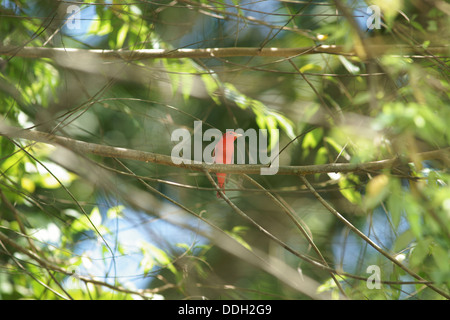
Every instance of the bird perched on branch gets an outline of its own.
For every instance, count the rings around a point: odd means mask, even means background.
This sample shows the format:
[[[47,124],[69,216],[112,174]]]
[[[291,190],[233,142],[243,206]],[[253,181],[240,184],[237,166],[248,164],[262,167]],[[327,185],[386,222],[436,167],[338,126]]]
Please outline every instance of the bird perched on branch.
[[[214,152],[214,162],[217,164],[229,164],[232,162],[234,150],[234,142],[238,137],[243,135],[237,133],[233,131],[229,131],[224,134],[215,147]],[[226,173],[216,173],[217,181],[218,181],[218,185],[222,190],[224,187],[226,177]],[[217,192],[217,198],[221,198],[220,192]]]

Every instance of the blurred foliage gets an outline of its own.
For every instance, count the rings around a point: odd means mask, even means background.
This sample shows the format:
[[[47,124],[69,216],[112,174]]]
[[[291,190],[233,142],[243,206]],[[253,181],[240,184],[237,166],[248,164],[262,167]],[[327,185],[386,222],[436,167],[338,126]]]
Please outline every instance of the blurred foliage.
[[[82,23],[74,30],[68,9],[70,1],[5,1],[0,1],[0,46],[18,46],[17,53],[0,57],[0,123],[54,133],[83,141],[169,155],[174,144],[170,139],[173,129],[188,128],[193,134],[193,120],[203,120],[203,128],[234,129],[281,129],[278,137],[271,136],[271,144],[280,139],[280,148],[295,140],[280,155],[280,165],[301,165],[335,163],[358,163],[397,158],[395,168],[376,171],[308,175],[316,190],[348,220],[408,269],[435,286],[436,290],[417,279],[354,235],[306,190],[297,176],[252,176],[263,187],[274,192],[296,216],[286,216],[275,201],[238,174],[229,176],[226,191],[233,203],[267,231],[297,251],[318,260],[342,275],[330,279],[330,273],[295,256],[260,232],[260,228],[239,216],[221,199],[215,198],[215,191],[204,174],[161,165],[61,152],[61,148],[0,135],[0,299],[178,299],[182,298],[281,299],[303,299],[326,293],[329,298],[374,299],[442,299],[450,296],[450,181],[448,150],[450,143],[449,54],[432,54],[431,48],[449,44],[448,6],[442,1],[380,1],[346,1],[352,16],[336,15],[335,1],[234,1],[216,0],[144,1],[126,4],[119,1],[75,2]],[[288,58],[240,57],[198,59],[112,60],[87,60],[66,62],[48,58],[21,58],[19,47],[129,50],[226,47],[287,48],[340,44],[349,49],[360,42],[391,45],[393,50],[372,57],[317,54],[304,54]],[[314,280],[318,285],[308,295],[280,277],[291,271]],[[384,15],[381,29],[366,30],[367,5],[379,5]],[[379,289],[369,289],[370,265],[380,266],[382,283]],[[424,161],[418,153],[443,148],[442,157]],[[305,227],[322,258],[315,253],[293,219]],[[395,52],[396,45],[415,45],[415,54]],[[251,262],[255,255],[273,268]]]

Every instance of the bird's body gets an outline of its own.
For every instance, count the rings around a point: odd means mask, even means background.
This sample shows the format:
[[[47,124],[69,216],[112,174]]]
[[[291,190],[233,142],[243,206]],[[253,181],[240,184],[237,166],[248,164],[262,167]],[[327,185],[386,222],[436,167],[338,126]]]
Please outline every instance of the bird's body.
[[[214,151],[215,161],[216,164],[229,164],[232,162],[234,150],[234,142],[238,136],[242,136],[232,131],[229,131],[224,134],[215,147]],[[222,189],[224,188],[226,177],[226,173],[216,173],[217,180],[218,182],[218,186]],[[219,192],[217,192],[217,197],[220,198],[221,196]]]

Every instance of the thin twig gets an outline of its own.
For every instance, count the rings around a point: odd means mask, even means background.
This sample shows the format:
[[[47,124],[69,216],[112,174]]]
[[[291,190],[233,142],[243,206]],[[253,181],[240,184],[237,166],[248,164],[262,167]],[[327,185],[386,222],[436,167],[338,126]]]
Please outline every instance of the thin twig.
[[[5,233],[0,232],[0,243],[3,242],[14,248],[16,250],[26,255],[48,270],[52,270],[65,275],[70,276],[76,276],[76,278],[84,282],[109,288],[116,291],[125,293],[134,294],[138,295],[144,298],[148,298],[148,295],[158,293],[171,288],[175,286],[164,286],[152,289],[136,290],[131,290],[117,285],[113,285],[108,283],[81,275],[75,275],[72,271],[58,266],[46,260],[35,253],[19,245],[11,239],[4,234]]]
[[[390,254],[379,246],[357,228],[350,222],[346,219],[324,199],[320,195],[303,175],[300,175],[299,177],[311,192],[318,201],[329,211],[342,222],[351,230],[362,239],[380,253],[411,276],[420,281],[424,281],[424,279],[404,265],[397,260]],[[426,283],[427,286],[444,297],[450,300],[450,295],[439,288],[430,283]]]
[[[237,213],[243,218],[259,229],[262,233],[269,237],[272,240],[277,243],[285,249],[301,259],[311,264],[319,267],[326,270],[330,268],[309,257],[305,255],[300,253],[293,249],[277,237],[275,236],[253,219],[236,206],[226,195],[223,191],[217,184],[214,180],[209,172],[205,171],[206,176],[211,183],[216,189],[228,205]]]
[[[281,198],[277,194],[273,194],[267,190],[260,184],[258,182],[247,175],[244,175],[244,177],[257,187],[263,190],[266,190],[266,195],[276,203],[291,220],[297,228],[307,240],[309,244],[313,249],[321,260],[324,265],[328,267],[329,266],[322,254],[318,248],[315,244],[313,240],[312,234],[307,225],[301,219],[296,217],[295,213],[291,207]],[[329,271],[329,274],[344,297],[348,298],[343,289],[340,283],[336,277],[335,272]]]

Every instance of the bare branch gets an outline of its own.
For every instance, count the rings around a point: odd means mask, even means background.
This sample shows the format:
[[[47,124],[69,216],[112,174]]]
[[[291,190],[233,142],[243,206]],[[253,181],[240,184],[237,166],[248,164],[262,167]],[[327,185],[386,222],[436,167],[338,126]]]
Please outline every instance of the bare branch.
[[[248,57],[293,57],[301,55],[320,54],[355,55],[360,50],[357,48],[350,48],[340,45],[320,45],[312,47],[286,48],[269,48],[241,47],[212,48],[196,49],[176,49],[172,50],[160,49],[115,50],[111,50],[93,49],[93,50],[69,48],[27,47],[0,46],[0,55],[28,58],[47,58],[65,61],[68,59],[85,59],[89,58],[109,60],[128,60],[126,61],[149,59],[198,58],[235,57],[239,56]],[[397,54],[401,55],[416,54],[420,54],[424,49],[419,45],[415,46],[405,45],[378,45],[368,44],[364,47],[371,52],[371,56],[378,56],[384,54]],[[434,45],[427,47],[427,52],[434,54],[448,54],[450,49],[449,45]]]
[[[29,130],[8,126],[0,123],[0,135],[9,137],[13,139],[18,138],[59,146],[63,146],[75,152],[98,155],[108,157],[134,160],[200,171],[232,173],[260,174],[262,168],[268,167],[266,165],[224,164],[213,164],[209,165],[205,163],[198,164],[194,163],[185,163],[175,164],[171,156],[125,148],[108,146],[86,142],[34,130]],[[375,171],[388,168],[392,168],[403,163],[400,158],[394,158],[362,163],[332,163],[320,165],[290,166],[280,166],[277,173],[279,175],[307,175],[319,173],[360,172]],[[423,160],[440,159],[446,163],[450,163],[450,148],[446,148],[437,150],[419,153],[415,155]]]

